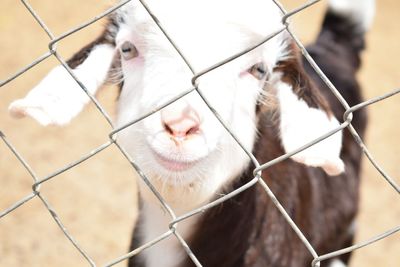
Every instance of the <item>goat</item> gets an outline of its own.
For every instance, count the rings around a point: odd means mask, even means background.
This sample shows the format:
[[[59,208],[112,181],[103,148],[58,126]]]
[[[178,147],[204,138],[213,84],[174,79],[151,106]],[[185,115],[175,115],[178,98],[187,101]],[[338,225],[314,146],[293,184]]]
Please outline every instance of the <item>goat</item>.
[[[92,95],[110,77],[110,68],[121,75],[116,126],[120,127],[191,87],[192,70],[196,73],[248,47],[281,28],[282,13],[272,1],[262,0],[232,1],[224,0],[182,1],[178,0],[164,1],[148,0],[147,4],[171,35],[192,66],[190,70],[139,1],[131,1],[109,17],[109,23],[101,36],[76,54],[67,62],[72,71]],[[232,131],[245,149],[252,152],[261,164],[293,150],[337,127],[344,109],[308,63],[302,61],[300,54],[287,32],[283,31],[263,45],[228,63],[200,77],[196,82],[199,91]],[[184,213],[209,202],[241,186],[252,179],[255,166],[234,139],[226,131],[198,93],[194,91],[159,111],[119,132],[117,140],[141,168],[155,188],[176,213]],[[338,132],[325,140],[263,171],[262,177],[319,254],[326,253],[352,244],[354,229],[354,219],[357,209],[361,151],[348,132]],[[306,266],[311,263],[312,257],[261,187],[253,186],[222,205],[179,223],[177,228],[203,266],[210,267]],[[374,9],[374,0],[330,0],[321,31],[315,43],[307,49],[351,106],[362,101],[361,93],[355,75],[360,66],[360,54],[364,48],[364,35],[372,20]],[[63,67],[58,65],[24,98],[13,102],[10,107],[11,114],[17,117],[28,115],[42,124],[66,125],[90,100]],[[141,204],[139,216],[132,238],[132,249],[153,239],[167,230],[170,219],[144,183],[139,179]],[[129,267],[182,267],[193,265],[175,238],[168,238],[129,260]],[[366,114],[360,110],[354,117],[352,124],[362,136],[366,126]],[[347,255],[329,262],[330,266],[344,266],[350,259]]]

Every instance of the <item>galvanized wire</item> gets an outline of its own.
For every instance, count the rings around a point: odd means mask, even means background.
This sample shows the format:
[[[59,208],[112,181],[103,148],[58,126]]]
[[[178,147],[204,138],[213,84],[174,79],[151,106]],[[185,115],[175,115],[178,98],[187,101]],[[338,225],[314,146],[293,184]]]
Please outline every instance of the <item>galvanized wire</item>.
[[[40,192],[40,186],[50,180],[71,169],[97,154],[102,152],[114,145],[128,161],[136,172],[150,189],[171,218],[169,225],[169,230],[147,243],[109,262],[105,266],[113,266],[168,238],[176,238],[196,266],[203,266],[191,250],[185,239],[179,234],[179,223],[220,204],[255,185],[260,184],[276,207],[307,248],[313,258],[312,266],[319,266],[321,261],[327,260],[363,247],[383,239],[400,231],[400,225],[377,236],[349,247],[345,248],[323,255],[318,254],[299,228],[291,218],[269,187],[261,178],[262,171],[312,146],[334,134],[347,128],[353,136],[355,140],[376,169],[398,194],[400,194],[400,186],[383,169],[372,156],[351,123],[354,112],[400,93],[400,89],[350,107],[339,92],[314,61],[300,41],[290,28],[289,18],[321,1],[321,0],[310,1],[289,12],[284,9],[283,5],[276,0],[265,0],[273,1],[282,12],[283,16],[281,28],[240,52],[205,69],[197,72],[173,40],[156,16],[143,0],[138,0],[146,10],[168,40],[176,50],[192,73],[192,88],[187,89],[160,105],[119,128],[115,128],[110,117],[102,106],[87,90],[81,81],[75,76],[62,57],[58,54],[56,46],[60,41],[94,23],[100,19],[114,12],[132,0],[124,0],[106,11],[86,22],[79,25],[59,36],[55,37],[39,15],[26,0],[21,0],[22,4],[26,7],[35,20],[51,39],[47,46],[50,50],[5,80],[0,82],[0,87],[3,87],[51,56],[55,57],[88,96],[102,115],[112,128],[108,136],[109,141],[101,145],[62,168],[44,177],[40,178],[1,131],[0,138],[33,179],[32,192],[13,204],[8,208],[0,212],[0,219],[36,197],[39,198],[65,236],[78,251],[90,266],[97,266],[95,262],[79,244],[67,229],[60,218],[50,204]],[[259,163],[253,154],[244,147],[229,127],[210,104],[199,88],[198,78],[251,51],[264,44],[284,31],[290,34],[306,59],[344,107],[343,122],[336,128],[294,150],[265,163]],[[141,169],[118,142],[118,133],[128,127],[137,123],[158,111],[180,99],[190,93],[197,93],[208,107],[215,115],[221,124],[247,155],[255,167],[252,179],[241,187],[207,204],[197,208],[177,217],[173,209],[169,206],[149,180]]]

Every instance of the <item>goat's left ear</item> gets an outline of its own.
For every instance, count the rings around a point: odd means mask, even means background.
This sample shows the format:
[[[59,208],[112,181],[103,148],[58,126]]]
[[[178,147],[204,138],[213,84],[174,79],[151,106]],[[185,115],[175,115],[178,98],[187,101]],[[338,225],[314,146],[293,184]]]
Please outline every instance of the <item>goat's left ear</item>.
[[[276,90],[280,111],[280,134],[282,145],[286,152],[290,152],[308,143],[332,130],[337,128],[340,124],[331,111],[329,105],[311,81],[303,69],[299,57],[301,56],[297,55],[289,59],[278,63],[274,71],[276,75],[275,81],[273,85]],[[340,131],[320,142],[290,157],[296,161],[314,167],[320,167],[329,175],[338,175],[344,171],[344,164],[340,157],[342,142],[342,132]]]

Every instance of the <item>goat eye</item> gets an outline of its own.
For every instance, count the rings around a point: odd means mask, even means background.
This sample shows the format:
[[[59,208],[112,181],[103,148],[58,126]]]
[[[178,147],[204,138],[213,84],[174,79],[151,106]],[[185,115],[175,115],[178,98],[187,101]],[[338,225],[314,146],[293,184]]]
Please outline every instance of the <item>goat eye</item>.
[[[122,44],[120,49],[122,56],[125,60],[129,60],[138,56],[138,52],[136,48],[132,42],[127,41]]]
[[[264,63],[257,63],[250,68],[248,72],[253,75],[256,79],[260,80],[264,79],[267,75],[267,69]]]

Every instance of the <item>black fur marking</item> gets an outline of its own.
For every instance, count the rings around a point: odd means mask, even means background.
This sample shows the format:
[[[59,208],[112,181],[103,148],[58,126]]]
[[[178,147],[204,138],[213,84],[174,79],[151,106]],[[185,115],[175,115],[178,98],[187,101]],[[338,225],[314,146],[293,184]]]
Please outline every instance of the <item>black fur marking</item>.
[[[100,36],[94,41],[85,46],[70,59],[67,62],[68,66],[73,69],[74,69],[83,63],[87,58],[91,52],[97,45],[104,44],[109,44],[115,46],[115,38],[119,28],[119,25],[116,20],[117,20],[115,16],[111,16],[106,27],[106,28]]]

